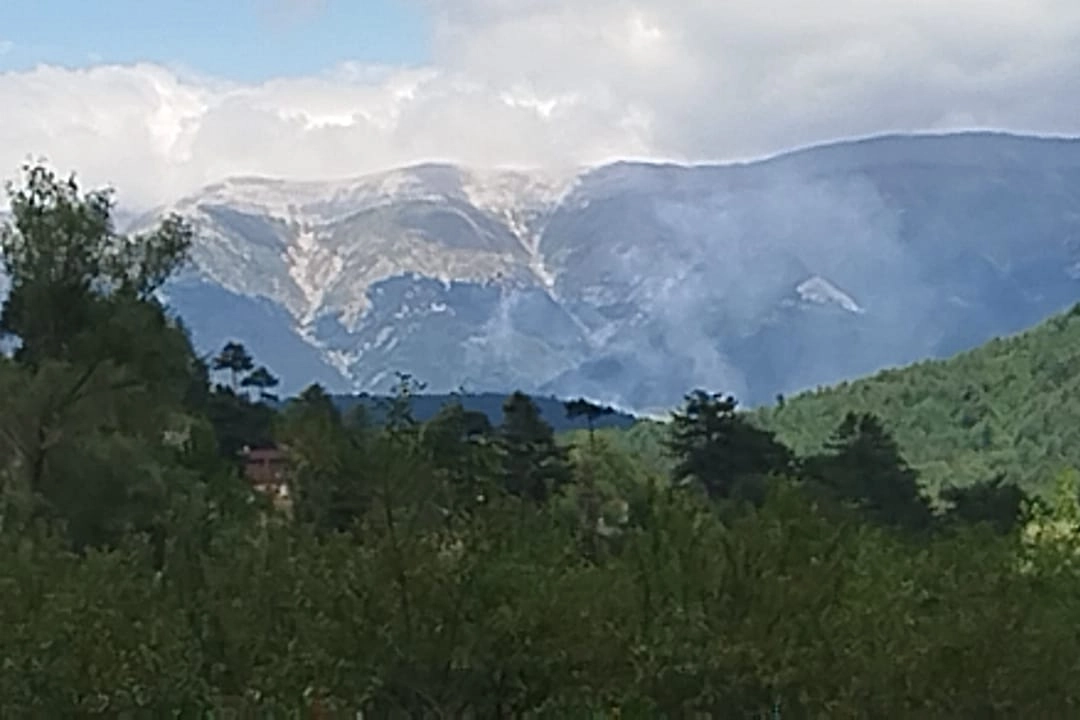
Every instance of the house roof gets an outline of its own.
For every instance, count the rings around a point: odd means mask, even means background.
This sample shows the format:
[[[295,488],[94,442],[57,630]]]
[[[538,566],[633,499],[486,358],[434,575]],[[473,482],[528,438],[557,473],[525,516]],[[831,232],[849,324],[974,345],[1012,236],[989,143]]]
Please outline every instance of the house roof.
[[[266,447],[268,448],[245,448],[242,454],[246,459],[256,461],[261,460],[281,458],[284,454],[283,450],[276,448]]]

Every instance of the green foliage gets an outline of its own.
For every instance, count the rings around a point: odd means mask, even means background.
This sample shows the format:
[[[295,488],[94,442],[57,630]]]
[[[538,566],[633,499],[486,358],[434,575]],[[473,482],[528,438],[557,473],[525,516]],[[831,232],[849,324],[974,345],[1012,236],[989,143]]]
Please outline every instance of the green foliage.
[[[574,400],[569,401],[564,404],[567,418],[572,419],[584,417],[587,423],[587,428],[591,438],[595,436],[595,423],[602,418],[614,415],[616,411],[612,407],[600,405],[587,400],[583,398],[579,398]]]
[[[148,531],[160,523],[172,489],[190,480],[183,466],[183,454],[171,439],[183,437],[194,422],[187,403],[199,378],[198,365],[187,336],[155,300],[152,293],[185,261],[192,233],[180,219],[169,217],[155,233],[131,239],[112,232],[110,193],[103,190],[82,195],[73,178],[63,182],[44,167],[27,167],[23,187],[10,186],[13,224],[0,229],[4,265],[11,277],[12,290],[0,314],[0,331],[16,336],[21,345],[15,355],[16,365],[0,369],[0,386],[4,386],[5,411],[0,419],[0,456],[8,459],[4,481],[5,525],[20,528],[38,520],[63,524],[74,547],[113,545],[132,531]]]
[[[276,437],[289,456],[292,466],[292,491],[296,516],[322,530],[347,530],[370,504],[372,490],[360,468],[371,450],[365,427],[357,423],[347,423],[329,396],[321,386],[313,385],[286,406],[279,420]]]
[[[1075,311],[1057,316],[1021,335],[997,340],[948,360],[923,362],[901,369],[883,371],[872,377],[785,399],[784,405],[752,412],[752,420],[769,429],[800,455],[817,452],[848,412],[876,414],[896,440],[930,494],[936,496],[949,487],[962,487],[1003,477],[1029,493],[1050,493],[1049,479],[1065,468],[1080,467],[1080,428],[1075,409],[1080,406],[1080,312]]]
[[[493,423],[499,423],[507,395],[491,392],[467,392],[435,393],[423,391],[410,394],[411,415],[419,422],[425,422],[435,416],[445,405],[459,403],[467,410],[481,412]],[[567,417],[567,403],[557,398],[533,395],[531,398],[540,412],[542,419],[554,429],[557,434],[588,429],[589,419],[585,416]],[[386,397],[363,393],[358,395],[338,395],[334,398],[343,410],[350,410],[359,406],[363,407],[375,424],[381,423]],[[594,418],[592,424],[597,433],[616,428],[629,429],[634,423],[636,418],[624,412],[615,411]]]
[[[597,562],[581,562],[574,534],[548,512],[505,496],[479,506],[452,530],[412,517],[422,504],[399,508],[405,532],[392,532],[380,507],[361,515],[357,532],[316,537],[301,525],[244,521],[239,514],[187,516],[197,521],[170,543],[163,571],[155,575],[139,541],[109,553],[73,557],[48,540],[9,541],[0,547],[0,583],[5,587],[0,648],[11,672],[0,674],[4,714],[65,716],[75,712],[114,715],[143,708],[175,713],[231,699],[268,712],[293,712],[317,696],[325,707],[384,716],[461,715],[488,717],[533,712],[545,717],[577,716],[618,705],[632,717],[759,716],[780,701],[784,717],[947,716],[1071,716],[1076,710],[1073,624],[1080,615],[1075,568],[1036,575],[1017,567],[1014,540],[967,529],[916,548],[859,523],[840,523],[813,510],[793,486],[777,484],[761,507],[727,523],[692,495],[658,488],[648,494],[639,523],[625,528],[619,545]]]
[[[678,483],[699,482],[711,498],[757,501],[761,499],[765,479],[771,474],[787,474],[791,469],[792,457],[787,448],[775,441],[771,433],[756,428],[737,413],[735,398],[698,390],[687,396],[684,408],[673,414],[671,434],[667,442],[668,448],[678,461],[672,477]]]
[[[279,384],[279,380],[264,366],[259,366],[241,380],[240,385],[243,388],[254,388],[258,393],[259,399],[273,401],[278,400],[270,391]]]
[[[274,438],[273,430],[277,415],[274,408],[263,402],[252,402],[242,395],[234,393],[230,387],[218,386],[204,401],[202,411],[212,424],[218,449],[222,457],[238,463],[244,447],[267,447],[273,444]]]
[[[420,447],[432,469],[438,476],[437,482],[446,488],[447,509],[456,512],[466,512],[492,495],[497,489],[492,479],[496,477],[501,463],[493,427],[485,414],[465,409],[460,403],[450,403],[423,426],[420,437]]]
[[[1027,554],[1025,560],[1029,569],[1033,566],[1043,572],[1056,573],[1063,569],[1074,569],[1080,562],[1080,472],[1070,470],[1059,474],[1054,485],[1054,490],[1048,502],[1035,502],[1028,506],[1022,536]]]
[[[500,426],[454,402],[422,423],[412,413],[418,385],[405,375],[375,424],[362,409],[344,414],[323,388],[313,385],[279,411],[261,399],[276,381],[237,341],[212,362],[232,383],[210,388],[210,368],[195,359],[182,329],[149,296],[176,266],[186,232],[178,222],[145,243],[122,244],[111,235],[108,195],[82,196],[44,171],[32,171],[6,242],[18,283],[2,327],[23,337],[25,351],[0,366],[0,717],[199,717],[226,706],[260,717],[315,717],[314,706],[349,717],[505,717],[762,718],[779,708],[785,718],[940,717],[1074,717],[1080,709],[1076,627],[1080,619],[1080,475],[1062,472],[1050,501],[1027,501],[1016,487],[998,479],[945,492],[946,522],[933,518],[904,455],[921,452],[893,440],[889,404],[804,415],[827,394],[795,399],[753,418],[782,426],[799,416],[808,424],[803,440],[837,429],[796,455],[723,396],[693,392],[668,429],[646,422],[617,435],[594,427],[606,410],[581,400],[565,408],[589,420],[588,430],[558,441],[531,398],[518,392],[506,400]],[[241,445],[276,445],[285,455],[293,512],[282,512],[242,480],[234,464]],[[1000,363],[1029,392],[1047,360],[1023,355],[1024,341],[1013,341],[1013,355]],[[1019,441],[1066,437],[1069,430],[1020,423]],[[1012,421],[1003,420],[979,441],[991,457],[972,478],[996,465],[992,438]],[[988,361],[967,367],[964,384],[1005,370]],[[949,413],[937,405],[912,415],[939,429]],[[1074,333],[1071,316],[1033,333]],[[1017,462],[1029,464],[1040,445],[1018,443]],[[76,296],[89,303],[66,318],[57,310]]]
[[[950,505],[949,515],[965,524],[985,523],[1001,534],[1007,534],[1013,531],[1022,518],[1027,497],[1017,486],[999,477],[987,482],[982,482],[964,487],[948,487],[942,494],[942,499]]]
[[[229,373],[233,392],[237,391],[239,387],[239,379],[242,374],[253,370],[255,362],[242,343],[229,341],[212,361],[212,369],[216,371],[225,371]]]
[[[231,382],[227,385],[218,384],[210,391],[198,394],[198,399],[194,404],[211,422],[221,457],[228,462],[238,464],[245,448],[268,448],[274,443],[273,431],[276,415],[274,407],[279,399],[270,391],[280,383],[265,365],[255,366],[254,359],[241,343],[231,341],[212,359],[209,367],[202,365],[204,383],[208,385],[210,371],[227,371]],[[244,392],[249,389],[256,390],[252,398]]]
[[[74,546],[110,544],[129,531],[151,527],[166,507],[170,488],[189,481],[180,461],[184,453],[169,442],[170,434],[183,436],[190,422],[178,407],[158,404],[160,398],[132,376],[128,369],[105,363],[82,369],[63,363],[49,361],[33,370],[21,368],[0,371],[0,392],[4,392],[5,410],[0,417],[0,456],[9,458],[4,489],[8,502],[6,525],[21,526],[40,518],[66,523]]]
[[[26,166],[23,186],[8,186],[14,223],[0,228],[0,258],[11,280],[11,292],[0,316],[0,333],[15,335],[21,342],[19,357],[33,364],[47,359],[79,361],[74,345],[94,334],[102,317],[115,315],[115,304],[148,303],[161,284],[186,261],[192,237],[191,229],[177,217],[168,217],[155,232],[132,239],[115,233],[111,221],[112,201],[110,191],[95,191],[82,195],[73,176],[65,182],[44,166]]]
[[[503,487],[513,494],[540,503],[546,502],[548,498],[569,480],[569,466],[566,461],[566,452],[556,444],[552,428],[542,419],[536,406],[528,396],[520,392],[515,392],[505,401],[503,421],[498,429],[498,441],[503,457]]]
[[[804,474],[827,499],[842,504],[850,504],[874,522],[914,530],[925,530],[933,520],[930,506],[920,492],[916,473],[907,465],[896,443],[874,415],[849,413],[829,441],[826,452],[807,458],[804,462]],[[970,512],[970,504],[964,508]]]

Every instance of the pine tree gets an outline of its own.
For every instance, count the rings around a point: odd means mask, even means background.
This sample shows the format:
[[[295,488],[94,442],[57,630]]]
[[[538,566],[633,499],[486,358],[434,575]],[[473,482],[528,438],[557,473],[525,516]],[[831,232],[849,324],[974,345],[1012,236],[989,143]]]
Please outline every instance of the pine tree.
[[[552,427],[543,420],[537,407],[529,396],[520,392],[515,392],[504,401],[503,420],[498,429],[499,444],[503,454],[503,481],[505,489],[515,495],[540,503],[546,502],[554,492],[570,480],[570,467],[566,451],[556,444]]]
[[[365,428],[346,424],[332,398],[321,385],[316,384],[309,387],[287,405],[281,417],[276,437],[290,460],[290,488],[294,501],[295,517],[324,531],[347,530],[370,506],[370,489],[356,469],[364,467],[367,445]]]
[[[264,366],[259,366],[243,378],[239,385],[244,388],[253,388],[257,391],[260,400],[272,402],[277,400],[277,396],[269,392],[280,383],[278,378],[271,374],[269,370]]]
[[[595,422],[600,418],[614,414],[614,409],[609,406],[602,406],[582,398],[564,403],[567,418],[572,419],[584,417],[587,423],[589,442],[589,457],[586,462],[579,464],[583,479],[582,498],[585,524],[587,548],[590,557],[596,557],[596,535],[600,525],[601,515],[600,498],[596,480],[594,463],[598,457],[595,429]]]
[[[672,476],[677,483],[700,482],[710,497],[720,499],[739,499],[757,502],[763,498],[765,477],[774,474],[787,474],[792,470],[793,457],[789,449],[777,440],[773,434],[755,427],[738,414],[736,401],[731,395],[711,394],[698,390],[686,396],[684,407],[673,414],[671,435],[667,441],[668,450],[678,459]]]
[[[582,398],[564,403],[567,418],[572,420],[583,416],[586,420],[591,448],[595,446],[595,422],[603,417],[612,415],[616,412],[612,407],[600,405]]]
[[[1024,507],[1030,498],[1014,483],[1008,481],[1002,474],[992,480],[965,487],[948,487],[941,492],[941,498],[951,505],[948,514],[949,518],[968,524],[985,523],[1001,534],[1008,534],[1019,524]]]
[[[827,444],[826,452],[806,460],[807,473],[828,497],[857,508],[868,517],[883,524],[915,530],[927,529],[933,518],[930,506],[920,490],[917,473],[906,462],[896,442],[877,417],[871,414],[848,413]]]
[[[243,344],[235,341],[231,341],[226,343],[222,349],[212,361],[212,368],[216,371],[229,371],[231,381],[230,385],[233,392],[237,393],[239,386],[239,378],[241,374],[252,371],[254,367],[254,361]]]
[[[447,404],[433,417],[423,425],[421,433],[421,444],[431,465],[446,483],[448,503],[453,509],[468,509],[485,500],[491,489],[486,482],[491,472],[490,461],[492,453],[491,437],[494,431],[489,419],[484,413],[465,409],[459,401]]]

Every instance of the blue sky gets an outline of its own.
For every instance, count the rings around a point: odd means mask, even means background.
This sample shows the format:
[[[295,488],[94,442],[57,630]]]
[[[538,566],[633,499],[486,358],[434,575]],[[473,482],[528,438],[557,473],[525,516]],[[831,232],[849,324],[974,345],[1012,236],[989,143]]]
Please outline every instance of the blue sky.
[[[42,63],[76,67],[107,63],[152,62],[243,82],[256,82],[273,77],[313,74],[347,61],[413,66],[428,61],[430,27],[417,2],[399,0],[0,0],[0,71],[25,70]]]

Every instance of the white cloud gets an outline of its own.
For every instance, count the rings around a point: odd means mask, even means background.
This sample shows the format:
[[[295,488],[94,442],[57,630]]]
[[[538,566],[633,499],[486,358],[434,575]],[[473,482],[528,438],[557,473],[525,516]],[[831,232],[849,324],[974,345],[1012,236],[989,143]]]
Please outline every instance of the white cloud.
[[[420,160],[443,159],[478,165],[574,165],[627,156],[695,160],[739,158],[848,135],[977,126],[1037,132],[1080,134],[1080,5],[1070,0],[853,0],[724,0],[423,0],[435,17],[434,65],[423,68],[370,67],[347,64],[319,76],[242,85],[149,65],[69,70],[45,67],[0,75],[0,172],[9,176],[28,155],[44,155],[61,169],[75,168],[90,184],[115,183],[123,200],[141,205],[162,201],[229,174],[263,174],[307,178],[351,175]]]

